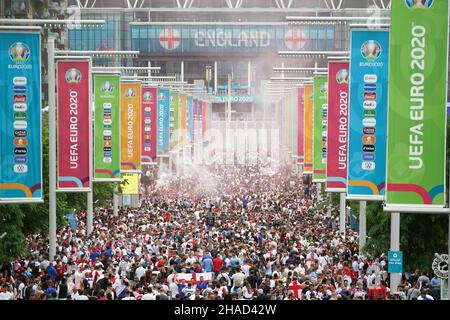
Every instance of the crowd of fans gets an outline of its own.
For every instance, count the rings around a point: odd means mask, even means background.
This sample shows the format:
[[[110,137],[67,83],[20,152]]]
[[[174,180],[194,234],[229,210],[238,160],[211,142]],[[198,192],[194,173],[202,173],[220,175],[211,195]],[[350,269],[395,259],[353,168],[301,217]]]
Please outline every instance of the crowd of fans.
[[[87,237],[85,212],[78,212],[78,227],[73,231],[68,225],[59,229],[57,255],[49,260],[47,237],[38,233],[27,237],[27,256],[2,264],[0,272],[0,300],[245,300],[363,300],[372,299],[425,300],[438,299],[440,282],[417,270],[404,275],[397,292],[389,292],[386,256],[369,259],[358,253],[358,233],[347,227],[345,240],[340,236],[335,212],[322,207],[322,195],[285,166],[273,173],[263,165],[243,166],[226,166],[214,165],[208,168],[208,174],[202,176],[185,174],[171,177],[153,186],[138,209],[121,208],[115,217],[111,208],[99,208],[95,210],[93,233]]]

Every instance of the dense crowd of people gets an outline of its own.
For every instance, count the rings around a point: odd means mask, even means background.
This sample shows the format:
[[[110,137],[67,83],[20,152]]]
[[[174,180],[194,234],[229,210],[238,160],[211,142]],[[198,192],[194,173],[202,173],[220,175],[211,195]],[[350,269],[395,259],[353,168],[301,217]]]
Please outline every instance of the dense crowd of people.
[[[99,208],[95,210],[93,233],[87,237],[85,212],[77,212],[77,229],[64,226],[58,230],[58,248],[54,260],[48,257],[48,237],[38,234],[29,235],[27,239],[27,256],[2,264],[0,272],[0,300],[234,300],[407,300],[430,300],[439,298],[439,279],[430,277],[418,270],[404,275],[397,292],[389,292],[386,256],[369,259],[358,253],[358,233],[347,227],[345,240],[340,235],[335,212],[321,206],[320,194],[313,185],[304,182],[286,166],[273,172],[263,165],[233,166],[209,166],[207,174],[184,174],[169,176],[155,184],[137,209],[121,208],[115,217],[111,208]]]

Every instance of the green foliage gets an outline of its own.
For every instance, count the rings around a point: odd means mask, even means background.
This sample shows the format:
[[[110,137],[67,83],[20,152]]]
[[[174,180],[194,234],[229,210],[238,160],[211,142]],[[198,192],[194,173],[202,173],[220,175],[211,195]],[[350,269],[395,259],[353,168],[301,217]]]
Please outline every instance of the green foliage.
[[[430,271],[432,262],[434,257],[434,253],[445,253],[448,251],[447,242],[448,217],[446,215],[401,213],[400,218],[400,249],[404,254],[404,270],[420,269]],[[374,257],[384,253],[386,254],[390,247],[390,212],[384,212],[380,202],[368,202],[367,211],[367,234],[369,238],[364,249],[369,255]]]
[[[6,236],[0,240],[0,262],[12,260],[24,254],[24,245],[25,235],[32,233],[48,234],[48,171],[48,118],[45,113],[43,116],[43,129],[42,133],[43,143],[43,181],[44,203],[40,204],[6,205],[0,205],[0,236],[6,231]],[[57,224],[60,226],[66,223],[64,216],[65,212],[75,209],[78,210],[86,209],[87,198],[86,193],[57,193]],[[107,206],[112,198],[114,184],[108,183],[98,183],[94,185],[94,200],[95,206]]]
[[[2,205],[0,208],[0,236],[4,236],[0,240],[0,262],[10,260],[15,257],[19,256],[24,253],[24,246],[23,246],[25,238],[22,229],[23,224],[22,221],[23,217],[23,213],[19,206],[15,205]]]

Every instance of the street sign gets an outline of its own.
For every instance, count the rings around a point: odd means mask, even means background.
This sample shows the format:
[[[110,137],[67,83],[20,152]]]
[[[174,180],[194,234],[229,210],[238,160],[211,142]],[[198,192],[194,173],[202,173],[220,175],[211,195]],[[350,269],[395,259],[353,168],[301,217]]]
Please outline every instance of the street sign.
[[[403,252],[401,251],[389,251],[388,254],[388,272],[391,273],[402,273],[403,261]]]
[[[440,255],[436,253],[432,265],[432,269],[437,277],[441,278],[442,279],[448,279],[448,270],[449,272],[448,263],[448,255],[446,254],[442,254]]]

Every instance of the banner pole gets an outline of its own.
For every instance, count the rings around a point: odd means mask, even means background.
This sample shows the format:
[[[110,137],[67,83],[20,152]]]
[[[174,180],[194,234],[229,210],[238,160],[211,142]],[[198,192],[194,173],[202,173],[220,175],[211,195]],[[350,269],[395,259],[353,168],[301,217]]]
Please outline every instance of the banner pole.
[[[400,249],[400,213],[398,212],[392,212],[391,215],[391,226],[390,235],[391,239],[390,248],[391,251],[399,251]],[[400,278],[401,274],[395,273],[390,273],[390,290],[391,294],[392,294],[397,291],[401,279]]]
[[[56,233],[57,229],[56,222],[56,107],[55,103],[56,99],[55,90],[55,57],[54,59],[55,51],[55,38],[50,36],[48,37],[48,77],[49,115],[49,260],[52,262],[56,254]]]
[[[366,208],[367,202],[365,201],[359,201],[359,255],[361,255],[364,247],[366,243]]]
[[[447,278],[447,300],[450,300],[450,296],[449,292],[450,286],[450,267],[449,269],[450,263],[450,214],[449,214],[448,233],[448,252],[447,265],[448,263],[447,271],[448,269]],[[442,281],[440,286],[444,285],[444,281]]]
[[[115,186],[113,193],[113,216],[116,217],[118,216],[118,191],[119,193],[118,187],[118,183],[116,183]]]
[[[90,236],[93,230],[93,190],[87,192],[87,236]]]
[[[340,234],[343,239],[345,239],[346,235],[345,225],[346,219],[346,200],[345,193],[340,193],[340,221],[339,227],[340,231]]]

